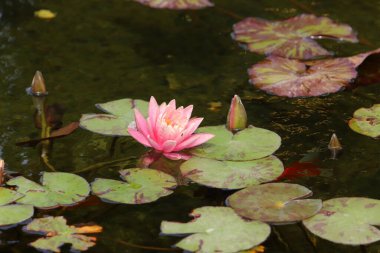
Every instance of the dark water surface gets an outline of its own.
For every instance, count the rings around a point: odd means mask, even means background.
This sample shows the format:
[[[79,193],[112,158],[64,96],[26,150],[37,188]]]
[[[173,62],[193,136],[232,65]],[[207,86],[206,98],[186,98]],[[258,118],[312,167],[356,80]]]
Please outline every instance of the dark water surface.
[[[8,169],[36,179],[41,171],[47,170],[40,161],[37,149],[16,147],[14,143],[27,137],[37,136],[38,132],[33,125],[33,108],[30,97],[25,94],[25,88],[29,85],[36,69],[44,73],[49,93],[49,101],[62,104],[67,109],[64,118],[65,123],[78,120],[83,113],[98,112],[93,104],[127,97],[146,99],[153,95],[161,102],[176,98],[178,105],[195,105],[195,115],[205,117],[203,125],[216,125],[224,123],[230,100],[235,93],[243,98],[251,124],[275,131],[282,137],[283,143],[276,155],[287,165],[302,158],[310,150],[319,149],[319,165],[322,171],[321,176],[288,181],[302,184],[312,189],[316,198],[326,199],[343,196],[364,196],[380,199],[380,158],[379,141],[355,133],[349,129],[347,122],[357,108],[379,103],[380,86],[377,84],[318,98],[292,99],[270,96],[254,88],[248,83],[247,68],[264,57],[244,51],[230,37],[232,25],[240,20],[236,16],[281,19],[310,11],[318,15],[326,15],[337,21],[350,24],[358,33],[363,43],[353,44],[348,43],[322,42],[324,46],[339,56],[351,55],[380,47],[380,1],[328,0],[303,1],[287,0],[214,0],[217,7],[198,11],[172,11],[151,9],[131,1],[121,0],[9,1],[3,0],[0,4],[3,14],[0,25],[0,156],[6,161]],[[70,224],[94,222],[104,227],[104,232],[98,236],[98,244],[88,252],[161,252],[157,250],[141,250],[130,244],[170,248],[179,238],[159,236],[161,220],[187,220],[192,209],[206,205],[223,205],[223,200],[230,193],[194,185],[178,187],[175,193],[152,204],[136,205],[114,205],[105,203],[37,212],[36,217],[47,215],[64,215]],[[112,139],[79,129],[72,136],[55,141],[51,161],[59,170],[70,172],[97,163],[125,157],[138,157],[146,150],[128,138],[118,140],[113,156],[109,152]],[[321,253],[344,252],[380,252],[380,244],[373,244],[364,248],[339,246],[319,239],[315,250],[299,225],[277,226],[265,245],[267,253],[284,252],[316,252]],[[34,252],[27,244],[38,237],[24,235],[19,226],[0,233],[0,252]],[[128,162],[80,174],[90,181],[97,177],[118,178],[118,169],[133,167],[134,158]],[[326,147],[332,132],[337,132],[345,152],[336,160],[330,160]],[[55,19],[47,21],[34,18],[33,11],[44,8],[59,13]],[[220,101],[223,107],[217,112],[208,110],[209,101]]]

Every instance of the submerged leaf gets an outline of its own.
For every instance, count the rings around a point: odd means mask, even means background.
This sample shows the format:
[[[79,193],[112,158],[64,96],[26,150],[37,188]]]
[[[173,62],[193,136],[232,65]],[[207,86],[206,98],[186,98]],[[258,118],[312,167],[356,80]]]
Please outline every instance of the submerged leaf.
[[[24,227],[24,231],[31,233],[41,233],[46,236],[31,243],[30,245],[40,250],[50,251],[55,252],[60,252],[60,247],[65,244],[71,244],[71,251],[84,251],[91,247],[95,245],[96,238],[83,235],[81,233],[98,233],[102,231],[102,228],[98,226],[93,226],[80,227],[68,226],[64,217],[60,216],[58,217],[50,217],[35,219],[26,226]]]
[[[213,2],[212,4],[209,0],[135,0],[135,1],[153,8],[164,9],[175,9],[179,10],[188,9],[200,9],[213,6]]]
[[[366,198],[354,197],[351,198],[345,197],[343,198],[337,198],[324,201],[322,209],[314,216],[303,221],[304,226],[312,233],[322,238],[336,243],[352,245],[362,245],[372,243],[380,240],[380,231],[375,226],[380,225],[380,200]]]
[[[225,207],[202,207],[195,209],[190,215],[195,218],[187,223],[183,223],[163,221],[161,224],[161,232],[165,234],[193,234],[178,242],[176,246],[185,250],[193,252],[206,253],[213,252],[230,253],[251,248],[258,245],[267,239],[270,233],[270,226],[259,221],[245,221],[234,212],[231,208]]]
[[[176,181],[172,176],[160,171],[152,169],[132,168],[134,169],[127,169],[120,171],[121,177],[125,182],[109,179],[97,178],[92,184],[92,192],[102,199],[114,202],[128,204],[140,204],[152,202],[164,196],[170,195],[173,191],[171,190],[177,186]]]
[[[233,35],[234,39],[242,43],[246,43],[250,51],[264,54],[280,56],[288,58],[303,59],[309,59],[317,57],[332,55],[312,39],[327,38],[336,39],[341,41],[358,42],[356,35],[350,26],[343,24],[338,24],[326,17],[317,17],[313,15],[303,14],[283,21],[269,21],[257,18],[247,18],[234,25],[234,31]]]
[[[250,219],[273,223],[277,224],[297,222],[312,216],[320,210],[322,206],[321,200],[317,199],[301,199],[312,195],[311,191],[305,187],[296,184],[278,183],[269,183],[261,185],[248,187],[235,193],[228,197],[227,202],[239,215]]]
[[[354,131],[361,134],[375,138],[376,138],[380,137],[380,104],[376,104],[369,108],[361,108],[355,111],[353,117],[349,122],[349,127]]]

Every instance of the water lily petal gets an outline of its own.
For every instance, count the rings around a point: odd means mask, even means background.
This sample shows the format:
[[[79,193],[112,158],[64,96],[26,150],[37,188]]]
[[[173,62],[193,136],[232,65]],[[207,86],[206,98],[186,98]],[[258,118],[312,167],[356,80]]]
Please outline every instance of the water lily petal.
[[[191,116],[193,109],[193,105],[191,105],[187,106],[184,110],[184,112],[183,112],[187,120],[189,120]]]
[[[148,118],[151,125],[153,129],[155,128],[157,119],[158,118],[159,108],[158,104],[154,97],[152,95],[149,102],[149,116]]]
[[[177,142],[183,142],[181,141],[187,139],[190,135],[194,133],[194,132],[198,127],[203,120],[203,118],[194,118],[190,119],[187,125],[185,131],[184,129],[183,134],[176,139]]]
[[[152,147],[152,146],[144,135],[137,130],[132,128],[128,128],[128,133],[136,140],[142,144],[147,147]]]
[[[148,131],[147,122],[143,115],[142,115],[138,109],[134,109],[135,114],[135,118],[136,126],[137,130],[141,132],[144,136],[148,135]]]
[[[197,146],[206,142],[215,136],[212,134],[204,133],[200,133],[202,134],[195,134],[191,136],[187,139],[181,143],[177,145],[174,151],[178,151],[184,149],[191,148],[195,146]]]
[[[176,147],[177,143],[176,141],[172,140],[168,140],[164,142],[162,146],[162,151],[166,153],[168,153],[172,152],[175,147]]]
[[[152,140],[151,136],[148,135],[147,138],[151,146],[152,147],[156,150],[158,151],[162,151],[162,147],[153,139]]]

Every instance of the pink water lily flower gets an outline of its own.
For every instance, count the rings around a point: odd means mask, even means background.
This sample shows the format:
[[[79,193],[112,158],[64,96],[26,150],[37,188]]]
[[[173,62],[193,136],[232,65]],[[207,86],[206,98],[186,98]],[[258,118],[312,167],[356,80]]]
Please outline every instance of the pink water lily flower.
[[[146,120],[137,108],[135,108],[135,126],[131,126],[127,129],[130,135],[139,142],[145,146],[150,147],[161,153],[168,158],[173,160],[184,159],[188,159],[189,156],[179,153],[178,152],[184,149],[195,147],[206,142],[214,136],[214,135],[206,133],[201,133],[193,134],[204,118],[190,118],[193,108],[192,104],[184,108],[182,106],[177,109],[175,99],[171,100],[169,104],[163,103],[159,106],[153,96],[150,99],[149,106],[148,117]]]

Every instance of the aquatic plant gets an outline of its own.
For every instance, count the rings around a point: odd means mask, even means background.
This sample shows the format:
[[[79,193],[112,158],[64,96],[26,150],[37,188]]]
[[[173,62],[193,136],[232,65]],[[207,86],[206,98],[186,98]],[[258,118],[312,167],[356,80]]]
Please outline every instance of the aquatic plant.
[[[175,9],[179,10],[188,9],[200,9],[213,6],[214,4],[208,0],[133,0],[135,1],[153,8],[164,9]]]
[[[370,137],[377,138],[380,136],[380,104],[376,104],[369,108],[361,108],[355,111],[353,117],[349,122],[349,126],[352,130],[356,132]]]
[[[32,217],[34,213],[34,209],[32,205],[16,204],[11,204],[14,202],[23,197],[24,195],[15,191],[2,187],[0,187],[0,226],[4,226],[11,225],[22,222]]]

